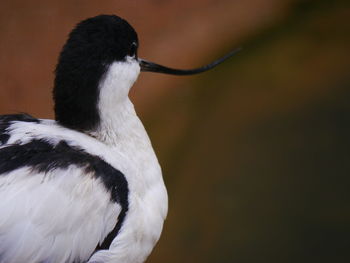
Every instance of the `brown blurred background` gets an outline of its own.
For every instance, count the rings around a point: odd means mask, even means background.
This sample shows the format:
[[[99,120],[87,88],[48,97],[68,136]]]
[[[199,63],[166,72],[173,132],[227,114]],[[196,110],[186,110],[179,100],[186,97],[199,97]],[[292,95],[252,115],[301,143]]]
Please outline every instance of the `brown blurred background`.
[[[102,13],[119,15],[127,19],[137,30],[141,44],[139,56],[169,66],[187,68],[204,64],[241,45],[243,49],[238,55],[216,69],[203,75],[190,77],[174,77],[149,73],[141,75],[131,94],[139,114],[148,130],[163,170],[170,197],[170,210],[161,239],[148,261],[161,263],[199,262],[203,263],[258,262],[350,262],[350,138],[350,2],[338,0],[323,1],[279,0],[154,0],[145,1],[127,0],[122,1],[64,0],[3,0],[0,5],[0,113],[27,112],[41,118],[53,118],[51,94],[53,75],[57,56],[69,32],[79,20]]]

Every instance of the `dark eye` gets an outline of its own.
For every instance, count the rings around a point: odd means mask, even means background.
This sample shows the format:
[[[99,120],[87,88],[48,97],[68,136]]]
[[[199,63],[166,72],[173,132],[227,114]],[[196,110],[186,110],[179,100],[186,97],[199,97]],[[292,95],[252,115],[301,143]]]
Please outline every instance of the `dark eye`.
[[[130,47],[129,49],[128,56],[135,57],[133,56],[137,57],[137,43],[135,42],[133,42]]]

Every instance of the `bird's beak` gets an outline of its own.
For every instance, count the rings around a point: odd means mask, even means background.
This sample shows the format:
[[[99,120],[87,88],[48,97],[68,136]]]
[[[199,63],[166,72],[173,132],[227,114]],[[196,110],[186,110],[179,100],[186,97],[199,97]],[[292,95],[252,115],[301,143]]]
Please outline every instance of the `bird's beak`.
[[[186,70],[180,69],[175,69],[167,67],[152,62],[146,61],[148,60],[139,59],[139,64],[141,68],[141,71],[148,72],[162,73],[166,74],[179,75],[190,75],[204,72],[211,69],[215,67],[241,50],[242,49],[238,48],[225,55],[224,57],[220,58],[209,64],[198,68]]]

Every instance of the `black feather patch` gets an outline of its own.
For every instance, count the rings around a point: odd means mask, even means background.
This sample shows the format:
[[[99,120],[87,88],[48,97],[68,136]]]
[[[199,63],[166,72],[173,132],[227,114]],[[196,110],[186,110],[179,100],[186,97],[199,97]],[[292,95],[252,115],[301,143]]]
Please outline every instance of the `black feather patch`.
[[[100,249],[108,249],[111,243],[121,228],[129,206],[128,199],[128,184],[123,174],[99,157],[87,153],[79,148],[68,145],[66,141],[60,141],[57,145],[53,145],[44,140],[34,140],[22,145],[10,145],[0,149],[0,176],[6,176],[7,173],[23,167],[30,167],[35,171],[45,173],[58,168],[65,169],[70,165],[75,165],[83,169],[88,173],[92,173],[97,178],[101,179],[106,189],[111,195],[111,200],[121,205],[121,211],[118,217],[118,221],[115,227],[106,238],[102,245],[99,246]]]

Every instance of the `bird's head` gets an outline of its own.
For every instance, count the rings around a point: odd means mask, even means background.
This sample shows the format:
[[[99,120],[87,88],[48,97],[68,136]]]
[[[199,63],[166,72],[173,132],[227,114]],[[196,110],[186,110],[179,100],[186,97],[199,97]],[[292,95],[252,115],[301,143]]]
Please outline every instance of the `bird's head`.
[[[119,85],[117,79],[114,95],[120,97],[126,95],[121,93],[128,93],[120,88],[130,88],[136,79],[140,71],[140,67],[137,58],[138,39],[137,34],[127,21],[116,16],[112,15],[101,15],[81,21],[71,32],[61,52],[56,69],[56,74],[53,93],[54,96],[56,120],[63,125],[72,128],[82,130],[91,130],[97,126],[100,118],[98,110],[98,106],[101,83],[109,74],[116,74],[115,78],[120,78]]]
[[[236,51],[230,53],[224,57],[210,64],[200,68],[189,70],[172,69],[149,61],[138,58],[138,48],[139,44],[137,33],[127,21],[115,15],[101,15],[81,21],[71,32],[61,52],[56,69],[56,74],[53,93],[55,104],[55,110],[56,120],[61,124],[67,127],[79,130],[93,130],[100,122],[99,105],[102,99],[104,104],[114,104],[121,100],[127,98],[130,89],[141,71],[145,71],[179,75],[188,75],[203,72],[214,67],[235,53]]]

